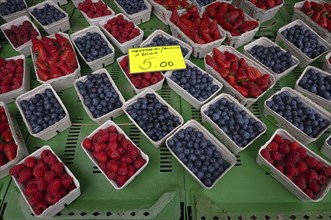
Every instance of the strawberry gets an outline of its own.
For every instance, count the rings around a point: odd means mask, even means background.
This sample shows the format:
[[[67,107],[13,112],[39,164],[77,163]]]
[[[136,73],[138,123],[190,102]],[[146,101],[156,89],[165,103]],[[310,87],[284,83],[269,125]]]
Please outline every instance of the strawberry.
[[[94,144],[94,152],[100,152],[104,151],[107,147],[107,145],[103,143],[99,143],[101,142]],[[105,140],[108,140],[108,137],[106,137],[107,139]]]
[[[263,75],[263,76],[256,79],[256,83],[260,88],[263,91],[267,90],[269,87],[270,75],[268,74],[267,74]]]
[[[120,175],[116,177],[116,180],[115,180],[119,187],[121,187],[127,182],[128,178],[129,177],[122,175]]]
[[[7,163],[7,160],[4,154],[2,153],[4,152],[0,152],[0,166],[1,166]]]
[[[108,145],[107,145],[109,149],[110,152],[116,151],[118,147],[118,143],[115,139],[115,141],[109,141]]]
[[[66,189],[68,189],[73,183],[73,179],[70,175],[66,174],[64,174],[59,178],[61,179],[62,187]]]
[[[5,145],[3,151],[8,160],[9,161],[14,160],[16,158],[17,152],[17,145],[13,142],[11,143],[9,143]]]
[[[61,195],[59,191],[55,191],[53,192],[48,192],[45,197],[45,201],[46,200],[48,204],[52,205],[59,201],[61,199]]]
[[[35,158],[33,157],[28,157],[24,160],[24,165],[25,163],[26,167],[33,169],[37,164],[37,162]]]
[[[62,181],[58,178],[54,180],[48,185],[47,190],[47,192],[56,192],[60,191],[60,190],[62,186]]]
[[[42,192],[39,192],[35,193],[29,196],[28,199],[29,202],[32,207],[33,207],[44,199],[44,194]]]
[[[12,134],[10,130],[7,130],[1,133],[1,139],[4,143],[8,143],[13,142],[13,139]]]
[[[33,170],[29,168],[25,168],[19,173],[18,180],[21,183],[25,183],[33,178],[32,171]]]
[[[48,206],[43,200],[42,202],[38,202],[33,208],[33,209],[37,216],[38,215],[39,215],[43,213],[48,207]]]
[[[247,83],[247,87],[249,91],[249,96],[253,98],[256,98],[262,94],[262,91],[254,82],[250,81],[248,82]]]
[[[23,164],[18,164],[14,166],[10,169],[9,174],[14,177],[18,177],[20,172],[27,167]]]

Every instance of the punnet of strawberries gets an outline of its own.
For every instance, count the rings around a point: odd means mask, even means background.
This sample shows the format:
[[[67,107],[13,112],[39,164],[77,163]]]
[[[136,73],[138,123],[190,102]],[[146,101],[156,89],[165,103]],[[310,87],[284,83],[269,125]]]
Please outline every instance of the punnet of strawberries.
[[[205,62],[211,67],[225,80],[245,98],[257,98],[265,91],[270,87],[271,83],[270,74],[267,73],[263,75],[257,68],[248,65],[245,58],[240,58],[234,54],[228,51],[222,52],[215,47],[213,50],[213,55],[205,55]]]
[[[133,39],[141,34],[141,31],[136,27],[132,21],[128,20],[122,15],[117,15],[119,16],[114,17],[107,21],[107,22],[104,26],[104,27],[120,44],[124,43]]]
[[[307,150],[303,147],[297,142],[284,138],[278,134],[276,134],[271,142],[260,152],[262,157],[268,161],[272,165],[289,179],[308,196],[313,199],[323,190],[323,187],[331,177],[331,167],[325,165],[323,162],[316,158],[307,154]]]
[[[119,63],[121,67],[124,71],[135,88],[140,89],[142,89],[148,87],[157,83],[163,79],[165,78],[161,72],[148,72],[136,74],[131,74],[129,68],[129,57],[127,56],[125,56]]]
[[[112,15],[112,13],[108,8],[107,6],[103,1],[99,0],[95,2],[91,0],[84,0],[84,1],[78,4],[78,6],[79,10],[85,13],[91,19],[105,16]]]
[[[0,166],[2,166],[15,159],[17,155],[17,151],[18,147],[15,142],[10,129],[8,121],[7,116],[3,107],[0,107]]]
[[[31,22],[27,20],[25,20],[22,24],[18,25],[11,25],[10,28],[5,30],[4,32],[7,37],[13,45],[16,49],[17,48],[30,41],[33,37],[37,37],[39,34],[37,30],[35,29],[34,28]]]
[[[249,0],[250,2],[259,8],[265,10],[271,9],[283,3],[283,0]]]
[[[76,188],[73,177],[71,176],[65,171],[64,166],[50,150],[46,149],[41,152],[39,159],[35,157],[30,156],[25,159],[24,162],[17,164],[10,169],[10,175],[14,177],[19,182],[23,192],[29,203],[36,215],[40,215],[49,207],[57,203],[62,198]]]
[[[223,37],[220,32],[217,26],[217,22],[215,20],[211,20],[204,12],[201,18],[196,7],[192,6],[187,12],[179,16],[177,10],[173,10],[170,19],[171,22],[175,25],[189,38],[194,42],[198,44],[206,44],[220,39]]]
[[[146,161],[142,156],[139,149],[128,139],[126,139],[125,135],[118,132],[115,126],[111,125],[104,129],[99,130],[90,138],[85,138],[82,144],[85,149],[89,151],[101,169],[106,175],[109,179],[115,181],[118,187],[122,187],[135,173],[145,165]]]
[[[78,66],[76,55],[69,40],[65,37],[58,33],[56,33],[54,38],[49,37],[45,37],[41,39],[33,38],[32,41],[32,51],[36,56],[35,65],[37,69],[36,72],[40,80],[45,81],[74,73]]]
[[[17,89],[21,87],[22,86],[24,70],[24,63],[23,59],[18,59],[16,60],[12,59],[6,60],[0,57],[0,94],[8,93],[9,92]]]
[[[229,4],[225,2],[218,2],[218,1],[212,4],[211,4],[206,8],[205,12],[212,20],[216,21],[218,25],[219,25],[226,31],[230,32],[232,36],[239,36],[249,31],[256,29],[259,25],[258,21],[254,20],[246,20],[244,12],[241,8],[237,8],[231,4]]]
[[[305,1],[303,5],[300,9],[300,10],[313,20],[316,23],[330,32],[331,32],[331,3],[326,3],[328,2],[322,3],[320,3],[312,1]]]
[[[170,11],[174,10],[178,10],[186,8],[190,6],[191,4],[186,0],[153,0],[157,3],[161,5],[166,9]]]

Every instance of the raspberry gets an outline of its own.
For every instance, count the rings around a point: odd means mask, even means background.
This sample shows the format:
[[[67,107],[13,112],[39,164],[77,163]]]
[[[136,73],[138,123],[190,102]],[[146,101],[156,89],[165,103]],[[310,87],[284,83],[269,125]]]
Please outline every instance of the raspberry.
[[[140,153],[139,149],[135,146],[131,144],[132,145],[129,145],[127,150],[131,157],[134,158],[135,158],[140,155]]]
[[[100,162],[106,162],[108,159],[107,154],[104,152],[93,152],[93,154],[92,154],[95,159]]]
[[[320,188],[318,184],[315,182],[313,182],[308,185],[308,189],[312,191],[313,193],[318,194],[320,192]]]
[[[278,147],[278,144],[276,142],[272,142],[268,144],[266,148],[271,152],[273,151],[277,151]]]
[[[123,155],[127,152],[126,151],[123,147],[119,147],[118,150],[118,152],[122,155]]]
[[[41,154],[41,159],[43,160],[50,155],[54,154],[49,150],[47,149],[45,150],[43,150]]]
[[[107,168],[107,162],[99,162],[98,164],[101,170],[105,171]]]
[[[24,162],[24,163],[27,167],[32,169],[33,168],[37,165],[37,162],[35,158],[33,157],[27,157]]]
[[[118,134],[117,137],[117,139],[120,143],[124,138],[125,140],[125,136],[122,134]]]
[[[110,142],[117,141],[118,135],[114,133],[115,134],[110,134],[109,137],[108,141]]]
[[[296,151],[300,148],[300,144],[297,142],[292,142],[290,145],[291,152],[292,151]]]
[[[299,175],[295,177],[294,176],[293,181],[295,184],[296,185],[302,190],[306,188],[306,180],[303,175]]]
[[[46,210],[48,207],[48,205],[43,201],[38,203],[33,207],[35,208],[33,208],[36,215],[39,215],[43,213],[45,209]]]
[[[42,178],[38,178],[37,181],[38,190],[41,191],[46,190],[48,185],[44,179]]]
[[[308,168],[306,164],[304,162],[300,161],[296,164],[296,168],[297,168],[299,172],[306,172]]]
[[[114,160],[111,160],[107,162],[107,169],[113,172],[117,172],[119,168],[118,162]]]
[[[272,151],[271,154],[272,159],[275,161],[279,161],[283,160],[285,156],[279,152],[277,151]]]
[[[24,194],[27,196],[29,196],[35,193],[39,192],[38,187],[36,184],[31,184],[24,189]]]
[[[317,159],[316,165],[314,169],[316,171],[321,171],[323,169],[324,165],[322,161],[318,160]]]
[[[36,177],[43,177],[46,171],[47,172],[49,170],[47,166],[43,161],[39,160],[37,164],[33,169],[33,175]]]
[[[25,183],[25,187],[27,187],[31,185],[37,184],[37,179],[36,178],[32,178],[32,179],[28,181]]]
[[[92,149],[92,143],[90,139],[88,138],[86,138],[84,139],[82,144],[84,148],[90,151],[92,151],[93,147]]]
[[[11,176],[18,177],[20,172],[25,168],[27,167],[23,164],[18,164],[14,166],[10,169],[9,173]]]
[[[59,191],[55,191],[57,192],[50,192],[46,194],[45,199],[46,200],[48,204],[52,205],[59,201],[61,199],[61,195]]]
[[[62,162],[57,162],[59,163],[56,163],[51,166],[51,170],[55,172],[57,174],[57,178],[58,177],[62,175],[64,170],[64,166]]]
[[[39,192],[35,193],[29,196],[28,199],[29,202],[31,206],[35,206],[35,205],[40,202],[44,199],[44,194],[42,192]]]
[[[307,189],[302,190],[304,191],[304,193],[312,199],[314,199],[314,194],[311,190]]]
[[[298,171],[295,167],[289,166],[291,167],[286,167],[286,174],[293,176],[293,177],[298,175]]]
[[[318,180],[319,176],[318,175],[314,170],[310,169],[308,169],[305,173],[305,175],[307,182],[313,182],[317,180]]]
[[[146,160],[142,158],[140,158],[135,161],[134,162],[134,166],[137,170],[141,168],[146,162]]]
[[[301,159],[303,159],[307,156],[307,152],[305,148],[304,147],[300,147],[298,150],[298,151],[300,155]]]
[[[103,143],[96,143],[94,146],[94,152],[100,152],[104,151],[107,147],[107,145]]]
[[[284,173],[284,169],[283,166],[282,166],[278,164],[274,167],[276,167],[276,169],[282,173]]]
[[[57,158],[54,154],[50,154],[50,155],[43,158],[44,161],[47,165],[52,166],[52,165],[57,163],[59,162]]]
[[[121,164],[120,165],[120,166],[118,170],[118,174],[121,175],[127,175],[128,173],[128,168],[127,164],[123,163]]]
[[[60,194],[61,194],[61,198],[67,195],[68,193],[65,189],[61,189]]]
[[[293,176],[287,174],[286,177],[287,175],[287,179],[288,177],[292,182],[293,180]]]
[[[317,160],[314,158],[310,156],[307,156],[304,161],[307,165],[308,167],[312,168],[316,167],[317,163]]]
[[[283,144],[280,144],[278,148],[278,151],[283,154],[286,154],[290,152],[290,147]]]
[[[273,139],[273,141],[279,144],[283,143],[284,141],[284,139],[279,135],[275,135]]]
[[[121,158],[121,153],[120,155],[119,151],[115,150],[117,151],[114,151],[112,152],[110,157],[114,160],[120,160]]]
[[[60,190],[62,186],[61,180],[58,178],[54,180],[48,185],[47,190],[47,192],[53,192],[60,191]]]
[[[132,177],[136,172],[136,168],[134,166],[130,165],[128,167],[128,175],[127,173],[128,177]]]
[[[270,152],[265,148],[263,149],[262,149],[260,153],[263,158],[267,160],[270,160],[271,156],[270,157]]]
[[[68,194],[69,193],[73,190],[76,189],[76,185],[74,184],[72,184],[67,190]]]
[[[118,175],[114,172],[110,170],[107,170],[106,173],[107,177],[112,180],[115,180],[117,176]]]
[[[106,133],[97,137],[96,140],[97,143],[103,143],[103,144],[107,142],[109,137],[107,133],[107,130]]]
[[[319,177],[317,181],[318,184],[320,185],[324,185],[326,183],[327,179],[327,177],[323,175],[319,175]]]
[[[73,179],[70,175],[66,174],[65,174],[60,177],[62,184],[63,188],[67,189],[68,188],[73,184]]]
[[[130,141],[126,139],[124,139],[123,141],[122,139],[121,146],[125,149],[127,149],[128,146],[131,145],[131,141]]]
[[[133,162],[132,158],[129,156],[124,156],[121,158],[121,162],[125,163],[130,164]]]
[[[111,141],[110,141],[107,146],[108,146],[110,152],[113,152],[117,150],[118,146],[118,142],[115,140]]]
[[[33,174],[32,169],[28,168],[24,168],[19,174],[19,176],[18,180],[20,183],[24,183],[32,179],[33,177],[32,172]]]
[[[116,179],[116,183],[117,183],[119,187],[121,187],[127,182],[128,178],[127,176],[121,175],[119,177],[118,175]]]
[[[45,182],[49,184],[50,183],[54,180],[56,179],[57,175],[54,171],[47,171],[46,173],[45,171],[44,178],[44,180],[47,181]]]
[[[286,160],[287,160],[295,164],[299,161],[300,161],[300,154],[298,152],[294,151],[290,153],[289,153],[286,158]]]
[[[327,166],[323,167],[322,172],[322,174],[329,178],[331,177],[331,167],[325,167]]]

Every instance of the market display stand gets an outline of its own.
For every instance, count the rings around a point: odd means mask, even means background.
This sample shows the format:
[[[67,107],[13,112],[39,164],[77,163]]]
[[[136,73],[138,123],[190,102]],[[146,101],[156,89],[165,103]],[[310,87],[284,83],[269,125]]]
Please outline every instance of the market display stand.
[[[29,135],[20,114],[13,103],[8,106],[11,113],[15,115],[26,141],[26,145],[30,153],[44,145],[49,145],[74,174],[81,184],[81,196],[71,204],[55,216],[54,219],[188,219],[214,220],[219,219],[331,219],[331,191],[327,194],[323,200],[317,203],[300,201],[257,164],[255,160],[258,150],[271,136],[277,127],[263,116],[263,102],[275,92],[286,86],[294,88],[295,82],[303,72],[302,68],[297,67],[289,75],[277,82],[275,86],[256,103],[249,108],[254,114],[266,124],[268,128],[267,132],[255,141],[249,148],[237,155],[237,165],[211,190],[203,189],[197,182],[171,155],[165,146],[156,149],[124,115],[114,120],[124,131],[150,158],[148,166],[133,182],[124,189],[119,191],[115,190],[108,181],[89,159],[80,146],[82,139],[99,126],[90,119],[84,110],[73,87],[62,91],[58,93],[67,109],[70,115],[73,126],[46,142],[37,139]],[[36,219],[30,212],[22,196],[9,176],[0,181],[0,219]],[[260,30],[255,34],[255,39],[264,36],[274,40],[278,29],[291,21],[294,1],[285,1],[284,5],[274,19],[261,24]],[[192,119],[201,122],[201,113],[165,85],[158,93],[184,117],[185,121]],[[134,92],[116,62],[106,68],[126,100],[134,96]],[[89,26],[82,14],[70,3],[61,7],[69,14],[71,28],[68,33],[72,33]],[[160,29],[169,33],[169,28],[152,15],[151,20],[138,26],[145,32],[144,40],[155,30]],[[2,35],[0,56],[5,58],[18,55]],[[308,145],[310,149],[319,154],[324,141],[330,134],[330,128],[316,141]],[[82,76],[92,72],[86,64],[80,59]],[[31,89],[38,85],[35,74],[31,73]],[[120,12],[113,1],[105,1],[116,13]],[[323,64],[323,57],[316,61],[311,65],[321,68]],[[203,68],[203,59],[189,59]],[[30,6],[42,1],[28,0],[26,4]],[[29,68],[33,69],[31,58],[28,58]],[[121,52],[116,48],[116,57],[122,56]]]

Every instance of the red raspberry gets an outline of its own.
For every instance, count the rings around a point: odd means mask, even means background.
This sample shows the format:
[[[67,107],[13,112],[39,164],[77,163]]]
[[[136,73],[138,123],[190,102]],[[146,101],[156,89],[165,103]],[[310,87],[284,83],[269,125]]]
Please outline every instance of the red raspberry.
[[[113,133],[109,135],[109,137],[108,141],[110,142],[117,141],[118,137],[118,134],[114,133]]]
[[[323,170],[324,165],[322,161],[318,160],[317,159],[316,165],[314,169],[315,171],[319,171]]]
[[[70,175],[66,174],[64,174],[60,177],[62,184],[63,188],[67,189],[68,188],[73,184],[73,179]]]
[[[107,169],[111,171],[116,173],[118,171],[119,167],[118,162],[114,160],[111,160],[107,162]]]
[[[99,162],[98,164],[101,170],[106,171],[107,169],[107,165],[106,167],[107,162]]]
[[[25,187],[27,187],[31,185],[37,184],[37,179],[36,178],[32,178],[32,179],[28,181],[25,183]]]
[[[111,158],[114,160],[120,160],[121,158],[121,153],[120,155],[119,151],[115,150],[117,151],[113,151],[111,154]]]
[[[55,192],[60,191],[61,187],[62,187],[62,183],[60,179],[58,178],[54,180],[48,185],[47,190],[47,192]]]
[[[286,177],[287,175],[287,179],[288,177],[292,182],[293,180],[293,176],[287,174]]]
[[[54,154],[50,154],[49,156],[45,157],[43,158],[45,159],[43,159],[46,164],[50,166],[59,162],[57,158]]]
[[[39,160],[37,164],[33,169],[33,175],[36,177],[43,177],[46,171],[47,172],[49,170],[47,166],[43,161]]]
[[[293,178],[293,181],[295,184],[296,185],[302,190],[306,188],[306,180],[304,176],[305,175],[299,175]]]
[[[48,185],[44,179],[42,178],[38,178],[37,181],[38,190],[41,191],[46,190]]]
[[[127,152],[126,151],[123,147],[119,147],[118,150],[118,152],[122,155],[123,155]]]
[[[291,151],[296,151],[300,148],[300,144],[297,142],[292,142],[291,144],[290,142],[290,147]]]
[[[302,161],[300,161],[296,164],[296,168],[297,168],[299,172],[306,172],[308,168],[306,164]]]
[[[33,157],[27,157],[24,161],[24,163],[27,167],[32,169],[33,168],[37,165],[37,162],[35,158]]]
[[[283,166],[282,166],[278,164],[275,166],[276,169],[282,173],[284,173],[284,169]]]
[[[307,156],[304,161],[307,165],[308,167],[312,168],[316,167],[317,163],[317,161],[314,157],[308,156]]]
[[[324,185],[326,183],[327,179],[327,177],[323,175],[319,175],[319,177],[317,181],[318,184],[320,185]]]
[[[312,199],[314,199],[314,197],[315,197],[313,192],[309,189],[305,189],[303,190],[306,195]]]
[[[106,174],[109,179],[114,180],[116,179],[117,175],[118,174],[110,170],[106,170]]]
[[[127,164],[123,163],[121,163],[118,170],[118,174],[121,175],[127,175],[128,173],[128,168]]]
[[[61,189],[60,194],[61,194],[61,198],[67,195],[68,194],[67,190],[63,189]]]
[[[318,194],[320,192],[320,188],[318,184],[315,182],[313,182],[308,185],[308,189],[312,191],[313,193]]]
[[[317,180],[318,180],[319,177],[317,173],[312,169],[308,169],[305,173],[305,175],[307,182],[313,182]]]
[[[143,158],[140,158],[135,161],[134,162],[134,166],[137,170],[141,168],[146,162],[147,161]]]
[[[118,177],[117,175],[116,182],[117,183],[119,187],[121,187],[127,182],[128,178],[128,177],[123,175],[119,175]]]
[[[36,215],[39,215],[43,213],[48,207],[48,205],[43,201],[38,203],[34,206],[34,207],[33,209]]]
[[[54,171],[50,170],[52,171],[47,171],[44,175],[44,180],[47,181],[45,182],[49,184],[50,183],[54,180],[56,179],[57,175]]]
[[[155,84],[159,81],[157,77],[156,76],[152,76],[150,80],[151,84]]]
[[[321,173],[327,177],[330,178],[331,176],[331,167],[328,167],[324,166]]]
[[[279,135],[275,135],[273,139],[273,141],[279,144],[283,143],[284,141],[284,139]]]
[[[10,169],[9,173],[11,176],[18,177],[20,172],[25,168],[27,167],[23,164],[18,164],[14,166]]]
[[[67,190],[68,193],[72,192],[71,191],[76,189],[76,185],[74,184],[72,184]]]
[[[284,159],[285,155],[284,155],[277,151],[272,151],[271,154],[272,159],[275,161],[280,161]]]
[[[50,155],[54,154],[49,150],[47,149],[45,150],[43,150],[41,154],[41,159],[43,160]]]
[[[21,183],[25,183],[33,178],[33,174],[32,169],[28,168],[24,168],[19,174],[18,181]]]
[[[149,72],[147,72],[143,73],[144,80],[145,79],[149,80],[152,76],[153,75]]]
[[[286,154],[290,152],[290,147],[283,144],[280,144],[278,148],[278,151],[283,154]]]
[[[100,162],[106,162],[108,159],[107,154],[103,152],[93,152],[93,154],[92,154],[95,159]]]
[[[132,158],[129,156],[126,155],[121,158],[121,162],[125,163],[130,164],[133,162]]]
[[[97,143],[92,147],[94,148],[94,152],[100,152],[104,151],[107,147],[107,145],[103,143]],[[108,141],[108,138],[107,139]]]
[[[130,165],[128,165],[128,177],[132,177],[136,172],[136,168],[134,166]]]
[[[50,192],[46,194],[45,199],[46,200],[48,204],[52,205],[59,201],[61,198],[61,193],[58,191],[54,191],[56,192]]]
[[[127,149],[129,145],[133,144],[130,142],[132,141],[126,140],[128,139],[123,139],[121,143],[121,146],[125,149]]]
[[[118,142],[115,140],[113,140],[109,142],[108,145],[107,145],[110,152],[116,151],[118,147]]]
[[[136,157],[140,155],[140,152],[138,148],[132,144],[128,146],[127,151],[132,158],[138,158]]]
[[[38,187],[36,184],[31,184],[24,189],[24,194],[27,196],[29,196],[35,193],[39,192]]]
[[[29,202],[31,206],[35,206],[35,205],[40,202],[44,199],[44,194],[42,192],[39,192],[35,193],[29,196],[28,199]]]
[[[286,160],[287,160],[295,164],[299,161],[300,161],[300,154],[298,152],[294,151],[290,153],[289,153],[286,158]]]
[[[90,139],[88,138],[86,138],[84,139],[82,144],[84,148],[90,151],[92,151],[93,147],[92,149],[92,143]]]
[[[307,152],[305,148],[304,147],[300,147],[298,150],[298,151],[300,155],[301,159],[303,159],[307,156]]]
[[[118,133],[116,127],[112,125],[107,128],[107,129],[109,133],[113,133],[117,134]]]
[[[64,166],[62,162],[57,162],[59,163],[56,163],[51,166],[51,170],[55,172],[57,175],[57,177],[61,176],[63,174],[64,170]]]
[[[291,167],[286,167],[286,174],[293,176],[293,177],[298,175],[299,172],[298,171],[295,167],[289,166]]]
[[[272,142],[268,144],[266,148],[271,152],[273,151],[277,151],[278,147],[278,144],[276,142]]]

